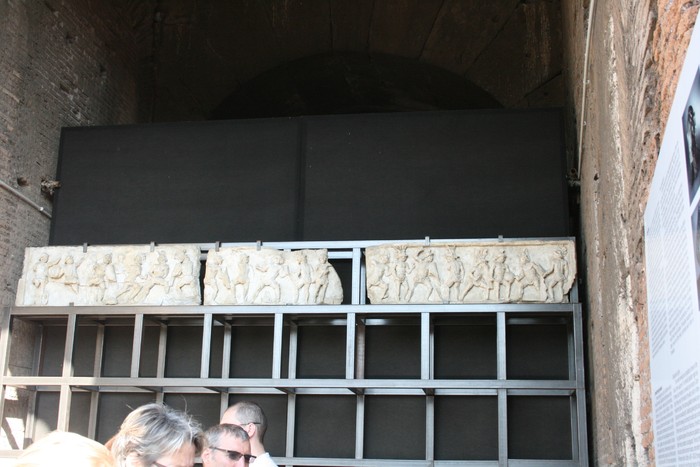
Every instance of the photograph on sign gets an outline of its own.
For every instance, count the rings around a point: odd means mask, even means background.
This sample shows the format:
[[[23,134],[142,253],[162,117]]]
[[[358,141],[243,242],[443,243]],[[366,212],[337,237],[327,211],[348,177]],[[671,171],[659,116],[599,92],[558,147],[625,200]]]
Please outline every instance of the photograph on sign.
[[[700,186],[700,122],[698,122],[700,109],[700,68],[697,69],[692,86],[690,90],[689,97],[684,109],[682,121],[685,147],[686,163],[690,199],[693,200]]]

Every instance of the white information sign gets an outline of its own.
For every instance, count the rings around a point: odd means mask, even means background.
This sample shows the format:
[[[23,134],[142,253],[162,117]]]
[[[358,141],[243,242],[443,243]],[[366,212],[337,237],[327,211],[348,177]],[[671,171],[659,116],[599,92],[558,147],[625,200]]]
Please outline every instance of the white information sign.
[[[661,466],[700,466],[700,313],[699,302],[700,286],[700,217],[699,212],[700,188],[700,28],[696,27],[693,33],[665,132],[645,214],[645,234],[652,391],[656,465]]]

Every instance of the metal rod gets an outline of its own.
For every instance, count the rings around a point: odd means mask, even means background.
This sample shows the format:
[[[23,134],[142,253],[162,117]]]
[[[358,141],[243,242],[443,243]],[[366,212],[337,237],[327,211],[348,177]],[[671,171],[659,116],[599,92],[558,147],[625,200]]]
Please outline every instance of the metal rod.
[[[69,316],[66,328],[66,335],[63,360],[62,378],[69,380],[73,375],[73,356],[77,316]],[[57,429],[64,431],[68,431],[70,422],[71,390],[69,383],[65,383],[61,385],[60,392],[58,412]]]
[[[142,340],[143,336],[143,327],[144,315],[140,313],[134,316],[134,330],[132,346],[132,353],[130,375],[133,378],[137,378],[139,374]]]
[[[346,366],[345,373],[347,379],[352,379],[355,377],[356,351],[356,313],[347,313],[346,336]]]
[[[360,304],[361,290],[362,289],[361,284],[361,267],[362,253],[360,248],[356,247],[352,249],[352,274],[351,297],[351,304]]]
[[[295,429],[296,417],[296,396],[293,394],[288,394],[287,399],[287,420],[286,443],[286,456],[290,458],[294,456]]]
[[[93,363],[93,377],[99,377],[102,375],[102,367],[104,347],[105,326],[101,323],[98,323],[96,329],[95,352],[95,359]],[[97,434],[97,417],[99,406],[99,399],[100,393],[97,391],[93,391],[90,395],[90,408],[88,430],[88,437],[95,439]]]
[[[337,394],[339,389],[353,395],[355,390],[377,390],[385,394],[420,394],[424,391],[442,391],[454,394],[492,394],[496,389],[527,390],[544,393],[554,390],[571,392],[577,390],[577,382],[572,380],[505,380],[459,379],[439,380],[405,379],[307,379],[285,378],[209,378],[205,379],[172,377],[161,378],[141,377],[107,377],[15,376],[5,376],[5,385],[12,386],[50,387],[65,384],[87,388],[99,388],[106,392],[128,388],[133,389],[148,387],[163,387],[173,391],[191,388],[198,392],[206,393],[225,388],[232,389],[284,389],[288,391],[317,390],[318,394]]]
[[[504,389],[498,389],[498,446],[499,466],[508,467],[508,424],[507,417],[508,419],[507,400],[507,391]]]
[[[297,374],[298,340],[298,327],[296,323],[292,323],[290,327],[289,346],[288,373],[288,377],[292,379],[296,378]]]
[[[96,307],[97,306],[48,307],[26,306],[12,307],[12,315],[17,316],[26,316],[35,319],[41,318],[62,317],[72,314],[84,314],[94,316],[108,316],[112,318],[133,316],[137,309],[139,314],[162,316],[196,316],[201,317],[204,312],[215,315],[248,316],[258,316],[273,315],[280,312],[280,305],[234,305],[196,306],[146,306],[142,307],[122,306]],[[550,315],[555,314],[570,314],[575,306],[571,303],[468,303],[466,304],[430,304],[430,313],[451,313],[464,314],[475,313],[479,314],[500,312]],[[380,314],[413,314],[426,310],[426,304],[359,305],[346,304],[342,305],[297,305],[285,307],[288,313],[314,315],[344,314],[350,312]]]
[[[588,454],[586,413],[585,399],[586,401],[585,378],[583,343],[582,316],[582,306],[577,303],[573,315],[573,322],[575,349],[576,369],[576,380],[577,385],[576,394],[578,429],[578,456],[582,466],[588,465]]]
[[[164,323],[160,323],[159,328],[158,349],[157,366],[156,373],[159,378],[165,378],[166,354],[167,348],[168,330],[168,326]]]
[[[421,334],[421,379],[427,380],[430,379],[430,370],[431,366],[430,361],[431,357],[430,352],[430,313],[426,312],[421,313],[421,326],[420,330]]]
[[[222,362],[221,377],[225,379],[230,377],[231,365],[232,332],[232,327],[230,323],[226,322],[224,325],[222,357]]]
[[[200,369],[200,378],[207,378],[209,374],[210,357],[212,333],[212,314],[207,312],[204,316],[202,334],[201,360]]]
[[[588,82],[588,78],[589,56],[593,25],[595,17],[595,0],[590,0],[588,20],[588,26],[586,34],[584,55],[581,105],[579,125],[579,135],[577,159],[577,176],[580,181],[581,177],[582,159],[584,129],[586,125],[585,119],[586,111],[586,105]]]
[[[426,431],[425,446],[426,450],[425,452],[426,460],[434,460],[435,452],[434,453],[435,443],[435,400],[434,396],[426,396],[426,416],[425,433]]]
[[[0,309],[0,335],[0,417],[4,416],[5,390],[4,378],[7,373],[9,363],[10,341],[11,334],[10,330],[11,314],[9,307],[4,307]]]
[[[274,326],[273,349],[272,378],[281,378],[282,354],[283,321],[283,313],[276,312],[274,316]]]
[[[497,315],[497,378],[500,380],[506,380],[507,376],[507,364],[506,360],[507,356],[506,343],[506,318],[505,313],[499,312]]]
[[[364,441],[365,409],[365,396],[361,394],[356,396],[356,428],[355,451],[355,459],[361,459],[364,457]]]
[[[1,180],[0,181],[0,186],[26,203],[44,215],[51,220],[51,213],[46,210],[43,206],[41,206],[33,201],[28,197],[14,188],[12,186]]]

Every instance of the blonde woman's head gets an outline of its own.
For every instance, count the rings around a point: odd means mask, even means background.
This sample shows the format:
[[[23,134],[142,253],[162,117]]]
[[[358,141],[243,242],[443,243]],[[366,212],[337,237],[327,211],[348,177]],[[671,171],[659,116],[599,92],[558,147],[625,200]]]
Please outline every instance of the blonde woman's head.
[[[15,462],[14,467],[40,467],[44,466],[61,467],[115,467],[116,463],[109,450],[100,443],[75,433],[55,431],[34,443],[22,453]]]

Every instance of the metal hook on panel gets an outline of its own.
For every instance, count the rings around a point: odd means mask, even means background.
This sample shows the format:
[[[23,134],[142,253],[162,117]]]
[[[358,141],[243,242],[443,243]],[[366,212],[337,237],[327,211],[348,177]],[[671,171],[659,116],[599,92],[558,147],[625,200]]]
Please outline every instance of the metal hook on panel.
[[[215,244],[215,249],[214,247],[215,252],[219,252],[221,244],[221,242],[220,241],[216,241]]]
[[[155,242],[151,241],[153,242],[150,242],[150,252],[154,252],[155,248]]]
[[[259,251],[261,250],[262,242],[261,240],[257,240],[256,243],[256,250]]]
[[[87,253],[88,243],[84,242],[83,245],[83,253]]]
[[[430,237],[428,236],[426,236],[424,242],[424,246],[430,246]]]
[[[498,241],[501,243],[504,242],[504,238],[503,235],[499,235],[498,237]]]

